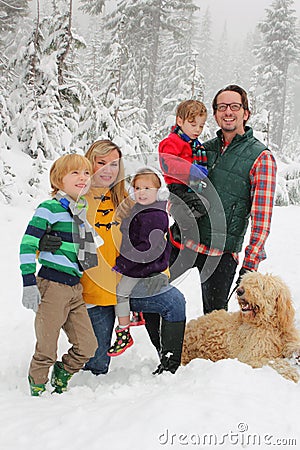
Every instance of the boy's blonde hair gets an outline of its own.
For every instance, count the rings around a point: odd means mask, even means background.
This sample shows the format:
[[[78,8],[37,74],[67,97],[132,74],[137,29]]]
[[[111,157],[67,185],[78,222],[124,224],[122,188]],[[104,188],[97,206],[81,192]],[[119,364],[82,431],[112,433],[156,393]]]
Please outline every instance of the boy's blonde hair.
[[[124,166],[123,162],[122,153],[119,147],[110,140],[100,140],[94,142],[88,150],[85,155],[94,167],[95,158],[109,155],[113,150],[117,150],[119,157],[119,172],[116,180],[114,184],[110,189],[112,196],[112,201],[116,209],[123,201],[124,199],[128,195],[125,188],[125,183]]]
[[[179,104],[176,110],[176,118],[178,117],[184,121],[187,120],[190,122],[194,121],[196,116],[207,116],[207,110],[205,106],[201,101],[195,100],[185,100]]]
[[[50,182],[52,190],[51,194],[53,198],[62,187],[62,180],[66,175],[74,170],[81,170],[85,169],[90,172],[92,177],[92,166],[89,160],[84,156],[76,154],[67,154],[57,159],[53,164],[50,170]]]

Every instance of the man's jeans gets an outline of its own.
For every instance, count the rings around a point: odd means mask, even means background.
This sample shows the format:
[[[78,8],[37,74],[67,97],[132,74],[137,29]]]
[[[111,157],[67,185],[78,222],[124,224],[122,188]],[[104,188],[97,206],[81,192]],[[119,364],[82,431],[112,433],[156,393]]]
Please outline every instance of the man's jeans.
[[[145,297],[145,291],[144,280],[141,280],[133,290],[130,302],[131,311],[150,313],[157,313],[165,320],[169,322],[177,322],[184,321],[186,317],[185,312],[185,300],[183,294],[176,288],[172,286],[165,287],[157,294],[151,297]],[[115,318],[114,306],[96,306],[88,309],[88,311],[98,343],[98,348],[94,356],[89,360],[85,366],[85,370],[89,370],[96,375],[103,374],[107,374],[110,362],[110,357],[106,354],[111,344],[112,334],[114,326]]]

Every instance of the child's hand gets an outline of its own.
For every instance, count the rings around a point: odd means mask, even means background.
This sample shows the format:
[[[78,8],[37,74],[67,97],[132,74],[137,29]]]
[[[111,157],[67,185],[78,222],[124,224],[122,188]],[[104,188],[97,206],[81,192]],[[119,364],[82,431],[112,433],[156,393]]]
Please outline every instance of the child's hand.
[[[112,267],[112,271],[116,272],[121,274],[122,273],[120,268],[119,267],[115,265],[116,266]]]
[[[41,303],[41,296],[39,291],[37,285],[30,285],[32,286],[27,286],[23,287],[23,292],[22,303],[24,307],[28,309],[32,309],[35,312],[37,312],[39,304]]]
[[[190,170],[190,181],[192,182],[196,182],[200,180],[202,180],[206,178],[208,174],[208,171],[206,167],[200,165],[194,164],[192,164]]]
[[[49,234],[51,229],[52,228],[48,227],[46,232],[39,242],[39,250],[42,251],[51,252],[53,253],[59,249],[62,243],[62,241],[61,237]]]

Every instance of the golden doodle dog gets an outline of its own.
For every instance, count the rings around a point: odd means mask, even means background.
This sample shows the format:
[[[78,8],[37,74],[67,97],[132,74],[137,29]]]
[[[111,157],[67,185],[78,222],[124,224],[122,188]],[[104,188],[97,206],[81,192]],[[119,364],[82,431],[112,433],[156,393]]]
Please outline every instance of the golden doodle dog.
[[[237,297],[240,311],[231,313],[224,310],[219,310],[190,321],[187,325],[184,339],[182,357],[182,364],[185,365],[195,358],[209,359],[213,361],[231,358],[236,359],[253,367],[258,368],[268,364],[284,377],[295,382],[299,382],[299,374],[297,368],[286,359],[292,357],[294,353],[299,359],[300,351],[300,336],[294,324],[295,312],[292,304],[290,291],[286,285],[279,277],[268,274],[262,274],[255,272],[248,272],[243,276],[237,291]]]

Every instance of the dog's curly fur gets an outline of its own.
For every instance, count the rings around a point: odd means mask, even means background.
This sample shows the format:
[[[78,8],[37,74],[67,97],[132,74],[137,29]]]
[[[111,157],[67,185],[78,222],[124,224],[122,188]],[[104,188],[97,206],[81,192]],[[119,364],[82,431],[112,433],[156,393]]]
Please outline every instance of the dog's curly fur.
[[[213,361],[230,358],[236,358],[240,361],[246,363],[255,368],[267,365],[271,366],[286,378],[295,382],[299,382],[299,374],[296,368],[292,366],[286,358],[291,358],[294,352],[299,354],[300,344],[300,336],[294,324],[295,311],[292,304],[290,291],[286,285],[279,277],[268,274],[262,274],[255,272],[249,272],[243,276],[237,291],[237,297],[240,308],[239,312],[229,313],[224,310],[219,310],[190,321],[187,325],[185,333],[182,356],[182,364],[186,365],[193,359],[198,358],[209,359]]]

